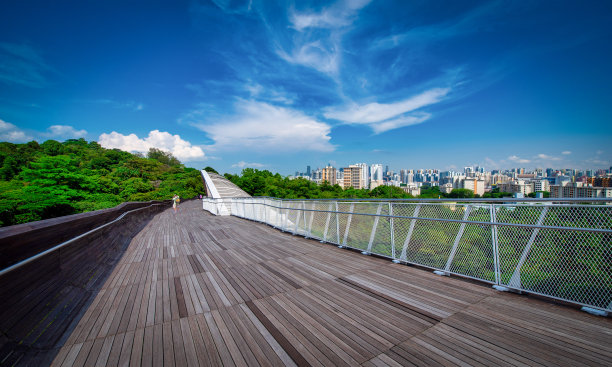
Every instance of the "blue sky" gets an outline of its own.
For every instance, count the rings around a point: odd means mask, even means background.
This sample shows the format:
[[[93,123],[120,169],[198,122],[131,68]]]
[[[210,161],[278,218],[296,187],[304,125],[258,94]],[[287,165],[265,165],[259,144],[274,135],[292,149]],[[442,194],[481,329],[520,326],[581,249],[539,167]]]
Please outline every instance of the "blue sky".
[[[199,168],[209,165],[223,172],[239,172],[245,165],[287,174],[331,163],[339,167],[358,162],[389,164],[392,169],[411,168],[452,169],[474,164],[490,169],[518,167],[605,168],[612,166],[612,72],[612,3],[607,1],[568,2],[434,1],[389,1],[343,0],[334,2],[201,0],[197,1],[60,1],[29,1],[3,2],[0,8],[0,140],[18,142],[81,137],[130,151],[145,151],[151,146],[169,150],[187,165]]]

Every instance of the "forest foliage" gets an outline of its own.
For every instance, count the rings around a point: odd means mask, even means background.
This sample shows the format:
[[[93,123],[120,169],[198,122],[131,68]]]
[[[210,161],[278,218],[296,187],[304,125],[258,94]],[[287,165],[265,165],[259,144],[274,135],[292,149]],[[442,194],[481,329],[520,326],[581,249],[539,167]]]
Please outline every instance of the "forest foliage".
[[[177,159],[169,153],[153,148],[144,157],[116,149],[104,149],[96,141],[88,142],[83,139],[71,139],[62,143],[54,140],[48,140],[41,144],[35,141],[23,144],[0,142],[0,226],[5,226],[112,207],[127,201],[169,200],[176,192],[180,197],[189,198],[205,192],[199,171],[193,168],[187,168]]]

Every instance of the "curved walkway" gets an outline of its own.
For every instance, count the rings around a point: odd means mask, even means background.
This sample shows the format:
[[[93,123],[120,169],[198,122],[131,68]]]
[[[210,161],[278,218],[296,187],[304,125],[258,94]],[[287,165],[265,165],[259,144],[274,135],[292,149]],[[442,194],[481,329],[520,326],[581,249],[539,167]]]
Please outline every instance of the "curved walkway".
[[[230,365],[343,365],[347,366],[452,365],[514,366],[535,365],[612,365],[612,320],[589,315],[573,309],[518,295],[496,292],[487,286],[435,275],[427,271],[393,263],[280,232],[267,226],[233,217],[215,217],[202,211],[200,201],[183,203],[176,215],[170,209],[158,215],[137,235],[54,361],[52,365],[79,366],[149,365],[164,366]]]

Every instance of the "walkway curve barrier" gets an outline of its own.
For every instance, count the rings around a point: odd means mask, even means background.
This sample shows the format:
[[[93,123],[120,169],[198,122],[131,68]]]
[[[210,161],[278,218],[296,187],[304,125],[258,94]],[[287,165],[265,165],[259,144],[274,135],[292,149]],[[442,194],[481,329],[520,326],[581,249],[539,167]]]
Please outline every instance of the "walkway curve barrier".
[[[170,200],[117,206],[118,210],[106,210],[80,215],[56,218],[45,223],[33,223],[18,231],[14,228],[7,227],[5,231],[16,241],[33,235],[45,244],[55,240],[54,234],[62,238],[62,242],[46,246],[44,250],[15,262],[0,271],[0,350],[1,364],[48,365],[64,342],[68,331],[75,326],[84,311],[97,294],[134,236],[143,229],[153,216],[170,207]],[[64,234],[72,230],[72,237],[64,240]],[[87,232],[80,231],[89,226]]]
[[[606,312],[612,311],[612,199],[513,199],[369,200],[354,199],[344,200],[292,200],[264,197],[203,199],[203,209],[215,215],[231,215],[264,223],[284,231],[391,259],[395,262],[417,265],[435,270],[439,274],[461,276],[492,284],[498,288],[540,295]]]

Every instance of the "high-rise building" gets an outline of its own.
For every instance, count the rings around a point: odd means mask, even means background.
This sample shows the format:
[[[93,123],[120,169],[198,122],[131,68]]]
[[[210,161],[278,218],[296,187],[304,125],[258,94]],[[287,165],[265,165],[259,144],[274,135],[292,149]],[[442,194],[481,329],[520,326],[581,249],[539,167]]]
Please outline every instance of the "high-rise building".
[[[383,168],[382,164],[372,164],[370,170],[371,176],[371,180],[374,181],[382,181],[383,179]]]
[[[351,165],[348,167],[344,168],[344,177],[343,186],[346,190],[346,188],[352,187],[356,189],[363,189],[362,182],[362,178],[361,167],[356,165]]]
[[[322,181],[326,181],[331,185],[335,185],[337,181],[336,182],[336,177],[337,173],[335,168],[330,165],[329,165],[322,169],[321,178]]]
[[[308,164],[306,171],[306,175],[310,177],[311,175],[311,168]]]
[[[368,165],[365,163],[356,163],[355,166],[357,166],[361,168],[361,176],[360,181],[361,179],[361,185],[360,183],[361,188],[369,188],[370,184],[370,174]]]

